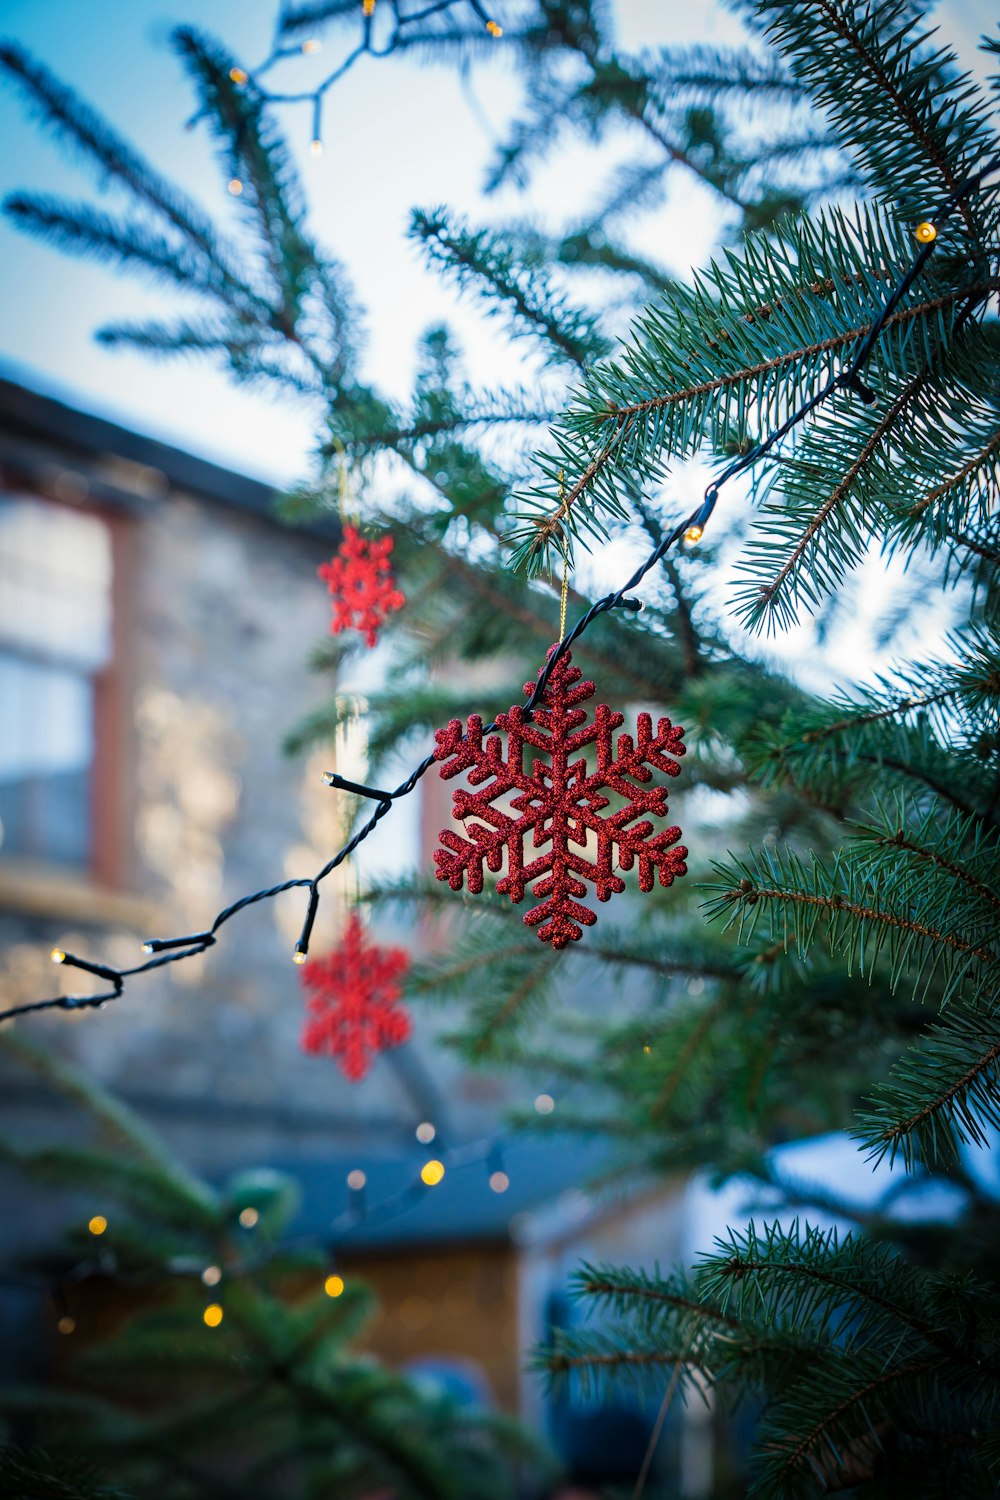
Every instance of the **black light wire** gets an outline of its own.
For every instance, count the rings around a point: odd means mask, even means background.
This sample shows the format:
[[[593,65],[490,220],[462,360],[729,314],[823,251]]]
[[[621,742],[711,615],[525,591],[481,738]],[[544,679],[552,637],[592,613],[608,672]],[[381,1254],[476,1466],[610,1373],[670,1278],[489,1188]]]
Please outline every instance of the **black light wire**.
[[[122,996],[127,979],[201,954],[216,943],[221,927],[244,909],[294,889],[308,889],[309,900],[305,922],[293,955],[299,963],[305,959],[319,901],[319,885],[371,835],[396,802],[409,795],[437,760],[435,753],[425,757],[395,790],[376,789],[327,772],[323,780],[332,788],[351,792],[377,802],[374,813],[314,876],[294,879],[247,894],[221,911],[207,930],[181,937],[148,940],[142,950],[150,956],[147,961],[122,970],[85,960],[58,948],[52,951],[54,960],[107,980],[112,988],[92,995],[66,995],[12,1006],[0,1012],[0,1022],[49,1009],[77,1010],[99,1007]],[[723,486],[756,463],[837,389],[847,389],[869,405],[876,397],[860,376],[883,328],[934,252],[938,242],[936,235],[923,245],[893,287],[849,365],[831,377],[761,441],[732,461],[707,487],[700,505],[668,533],[620,589],[597,600],[550,652],[523,711],[529,718],[544,695],[553,671],[572,646],[600,615],[619,608],[635,613],[643,606],[630,594],[671,549],[689,534],[698,540],[711,517]],[[936,230],[986,177],[1000,169],[999,155],[965,180],[927,221]],[[964,302],[958,318],[963,323],[994,288],[978,287]],[[483,735],[500,732],[496,720],[482,731]]]

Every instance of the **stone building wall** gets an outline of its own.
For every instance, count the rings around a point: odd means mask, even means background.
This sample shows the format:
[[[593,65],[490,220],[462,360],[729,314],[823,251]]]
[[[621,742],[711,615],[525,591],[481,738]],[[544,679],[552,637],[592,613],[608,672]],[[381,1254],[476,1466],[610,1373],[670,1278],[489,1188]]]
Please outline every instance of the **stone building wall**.
[[[315,568],[332,550],[330,537],[288,529],[266,515],[177,486],[155,469],[106,454],[65,453],[54,439],[40,461],[33,438],[34,472],[27,475],[23,440],[11,460],[0,439],[1,489],[96,509],[110,517],[115,535],[116,671],[121,698],[112,795],[121,813],[121,850],[114,882],[33,867],[0,856],[0,991],[7,1003],[88,987],[88,977],[51,965],[53,944],[120,967],[139,960],[142,939],[202,930],[220,908],[251,890],[313,872],[343,839],[345,807],[319,780],[330,756],[289,760],[280,742],[299,717],[322,702],[332,684],[308,670],[310,651],[326,630],[327,604]],[[291,951],[305,912],[304,893],[296,890],[238,915],[208,954],[131,981],[122,999],[77,1015],[55,1011],[15,1023],[21,1034],[76,1060],[141,1109],[196,1166],[317,1152],[355,1133],[409,1136],[422,1111],[420,1073],[383,1064],[360,1086],[347,1085],[331,1062],[299,1052],[302,997]],[[10,1073],[0,1100],[0,1128],[20,1132],[40,1105]],[[343,907],[336,874],[327,884],[313,945],[316,952],[336,938]]]

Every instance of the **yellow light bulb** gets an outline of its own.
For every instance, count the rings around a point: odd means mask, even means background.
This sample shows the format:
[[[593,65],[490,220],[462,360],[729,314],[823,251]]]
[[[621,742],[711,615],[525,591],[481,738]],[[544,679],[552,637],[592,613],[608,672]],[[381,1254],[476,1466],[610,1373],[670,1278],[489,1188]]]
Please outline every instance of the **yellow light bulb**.
[[[239,196],[243,191],[243,182],[238,178],[232,178],[227,185],[229,193],[234,196]]]
[[[688,543],[693,544],[697,543],[703,537],[703,527],[697,523],[688,528],[685,534],[685,539]]]
[[[305,964],[308,955],[303,951],[297,948],[293,953],[292,958],[293,963],[300,965]]]
[[[235,66],[230,69],[229,74],[230,79],[234,84],[239,85],[245,84],[248,79],[248,75],[246,71],[238,66]]]
[[[149,955],[153,954],[155,950],[152,942],[147,941],[142,944],[141,951],[145,954]]]
[[[203,1321],[208,1327],[213,1328],[218,1327],[223,1320],[224,1314],[223,1307],[219,1304],[210,1304],[203,1311]]]
[[[66,953],[62,950],[58,948],[54,948],[51,952],[50,958],[53,963],[60,964],[64,963],[66,958]]]
[[[362,10],[365,17],[369,18],[374,14],[375,8],[375,0],[362,0]]]
[[[70,1315],[62,1316],[58,1321],[57,1328],[60,1334],[68,1336],[75,1331],[76,1324],[74,1319]]]
[[[336,1298],[342,1295],[345,1288],[345,1283],[342,1277],[333,1273],[325,1279],[324,1286],[324,1290],[327,1296],[331,1298]]]
[[[930,244],[937,238],[937,230],[935,225],[929,221],[924,221],[917,225],[914,234],[918,242],[922,244]]]
[[[494,20],[488,20],[486,23],[486,30],[491,36],[497,39],[503,36],[503,29],[501,25]]]
[[[89,1232],[93,1235],[98,1236],[102,1235],[107,1230],[108,1224],[106,1218],[101,1215],[95,1215],[89,1220],[88,1227]]]
[[[433,1159],[426,1162],[421,1170],[420,1176],[424,1184],[428,1186],[435,1186],[441,1182],[445,1174],[444,1165],[439,1160]]]

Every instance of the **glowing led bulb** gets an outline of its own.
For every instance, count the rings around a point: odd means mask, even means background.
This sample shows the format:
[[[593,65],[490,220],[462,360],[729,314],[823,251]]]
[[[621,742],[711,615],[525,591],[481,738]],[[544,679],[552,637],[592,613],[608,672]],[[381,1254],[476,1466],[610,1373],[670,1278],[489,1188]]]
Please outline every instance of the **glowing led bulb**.
[[[222,1272],[220,1267],[216,1265],[210,1265],[205,1267],[201,1274],[201,1281],[207,1286],[213,1286],[218,1284],[222,1276]]]
[[[58,948],[54,948],[51,952],[50,956],[53,963],[60,964],[64,963],[66,958],[66,953],[62,950]]]
[[[149,955],[153,954],[155,950],[152,942],[148,941],[142,944],[141,951],[145,954]]]
[[[486,30],[491,36],[497,39],[503,36],[503,29],[501,25],[494,20],[488,20],[486,23]]]
[[[695,544],[703,537],[703,527],[699,524],[694,524],[687,529],[685,533],[685,540],[690,544]]]
[[[214,1303],[207,1306],[203,1312],[203,1321],[205,1325],[211,1328],[218,1327],[223,1320],[224,1314],[223,1308],[220,1304]]]
[[[415,1134],[418,1141],[422,1144],[429,1144],[436,1138],[436,1128],[431,1122],[422,1122],[416,1128]]]
[[[67,1315],[59,1319],[57,1325],[58,1332],[63,1335],[70,1335],[75,1331],[76,1325],[75,1321],[71,1316]]]
[[[234,84],[239,85],[245,84],[248,79],[248,75],[246,71],[238,66],[235,66],[230,69],[229,74],[230,79]]]
[[[362,12],[365,17],[370,17],[374,14],[375,8],[375,0],[362,0]]]
[[[253,1207],[246,1207],[239,1213],[239,1223],[246,1228],[252,1228],[259,1222],[259,1212]]]
[[[106,1232],[108,1225],[106,1218],[101,1215],[95,1215],[89,1220],[88,1229],[92,1235],[99,1236]]]
[[[336,1298],[342,1295],[345,1288],[345,1283],[342,1277],[336,1274],[332,1274],[326,1278],[324,1285],[324,1290],[327,1296],[331,1298]]]
[[[552,1113],[555,1107],[555,1102],[551,1095],[543,1093],[536,1097],[534,1104],[534,1108],[539,1114],[546,1115]]]
[[[305,951],[298,947],[293,951],[292,960],[294,964],[301,965],[307,961],[307,955]]]
[[[229,193],[234,196],[238,196],[242,194],[243,190],[243,184],[240,179],[234,177],[229,181],[227,185]]]
[[[359,1191],[365,1187],[367,1180],[365,1172],[360,1169],[354,1169],[347,1175],[347,1185],[351,1190]]]
[[[420,1176],[424,1184],[428,1186],[435,1186],[441,1182],[445,1174],[444,1164],[434,1158],[426,1162],[421,1170]]]
[[[937,230],[935,225],[929,221],[924,221],[917,225],[914,234],[918,242],[922,244],[930,244],[937,238]]]
[[[504,1171],[498,1170],[491,1173],[489,1180],[489,1185],[492,1191],[499,1193],[505,1192],[509,1186],[509,1177]]]
[[[314,38],[308,38],[301,43],[301,51],[308,56],[317,53],[321,50],[322,44],[321,39],[313,37]]]
[[[321,156],[323,152],[323,143],[321,139],[317,137],[311,140],[309,148],[311,154],[315,157]]]

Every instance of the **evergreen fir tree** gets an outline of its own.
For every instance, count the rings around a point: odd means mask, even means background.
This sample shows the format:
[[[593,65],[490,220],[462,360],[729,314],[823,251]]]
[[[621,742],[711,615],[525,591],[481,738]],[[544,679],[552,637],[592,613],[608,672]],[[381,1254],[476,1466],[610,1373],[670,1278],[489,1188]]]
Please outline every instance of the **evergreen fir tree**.
[[[105,329],[104,337],[164,352],[220,353],[238,378],[276,380],[321,402],[326,469],[288,508],[332,506],[343,456],[361,475],[402,474],[405,492],[385,508],[410,604],[392,625],[393,660],[384,689],[368,697],[373,762],[453,718],[505,709],[518,694],[468,686],[454,664],[502,660],[514,685],[535,672],[557,631],[558,593],[546,580],[567,553],[613,534],[656,546],[675,519],[660,492],[671,466],[696,454],[725,461],[756,446],[857,353],[918,247],[912,230],[956,198],[935,250],[872,345],[861,390],[841,390],[752,468],[754,507],[729,598],[719,600],[720,543],[664,560],[639,618],[603,614],[578,647],[578,660],[622,699],[662,709],[690,729],[684,787],[724,796],[726,845],[752,851],[707,865],[718,836],[690,794],[684,834],[695,855],[685,888],[646,897],[641,925],[627,903],[575,952],[544,953],[506,903],[412,883],[382,894],[449,913],[450,947],[413,973],[414,993],[473,999],[458,1043],[472,1062],[528,1069],[566,1082],[556,1120],[620,1140],[623,1161],[745,1174],[806,1217],[736,1229],[692,1269],[671,1275],[585,1266],[579,1292],[604,1318],[540,1356],[550,1370],[693,1392],[698,1383],[763,1412],[753,1451],[753,1494],[993,1495],[1000,1461],[1000,1311],[994,1282],[999,1208],[978,1160],[1000,1120],[998,800],[1000,389],[995,305],[1000,197],[991,178],[963,187],[999,151],[990,101],[956,66],[909,0],[765,0],[744,10],[757,42],[737,55],[701,49],[630,58],[616,48],[604,10],[583,0],[546,0],[507,28],[531,101],[495,160],[492,182],[523,181],[565,131],[596,139],[613,123],[635,130],[636,159],[565,234],[468,226],[442,210],[415,212],[411,232],[432,265],[529,341],[544,367],[536,390],[471,393],[449,332],[429,332],[411,404],[403,411],[360,380],[346,277],[309,239],[295,175],[257,83],[233,84],[234,59],[189,30],[177,38],[229,176],[241,177],[252,258],[232,245],[59,82],[11,48],[2,57],[40,111],[132,197],[123,217],[22,194],[7,209],[35,233],[175,281],[206,310],[177,324]],[[859,564],[878,551],[911,564],[895,614],[936,607],[953,625],[940,658],[901,663],[844,697],[825,701],[763,666],[733,627],[780,632],[807,615],[831,631],[850,604]],[[913,1186],[947,1180],[961,1191],[959,1217],[933,1229],[818,1194],[782,1175],[774,1143],[848,1128],[866,1158],[899,1160]],[[685,286],[628,249],[627,213],[655,201],[670,173],[694,173],[717,195],[740,242]],[[290,749],[326,739],[352,707],[338,699],[302,727]],[[433,39],[450,59],[481,45],[460,26]],[[856,1226],[844,1236],[809,1226],[809,1211],[835,1212]],[[319,648],[316,668],[336,672],[345,646]],[[617,1003],[597,1017],[583,997],[603,988]],[[339,18],[346,7],[316,5],[308,24]],[[780,133],[762,124],[760,101],[782,112]]]

